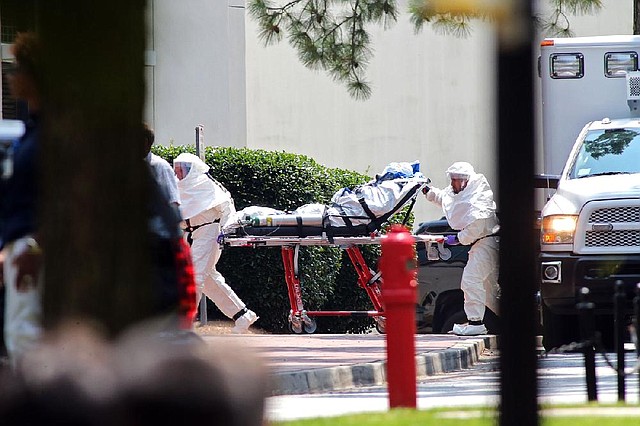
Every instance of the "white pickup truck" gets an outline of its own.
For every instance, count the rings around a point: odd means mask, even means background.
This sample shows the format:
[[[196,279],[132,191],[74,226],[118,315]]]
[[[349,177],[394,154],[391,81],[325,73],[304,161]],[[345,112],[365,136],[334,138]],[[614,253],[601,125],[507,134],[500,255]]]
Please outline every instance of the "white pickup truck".
[[[589,300],[595,303],[596,326],[607,346],[613,341],[613,298],[616,281],[622,280],[627,294],[626,315],[633,315],[631,302],[640,279],[640,121],[637,103],[640,98],[640,75],[637,71],[640,36],[603,36],[565,39],[546,39],[541,43],[539,66],[542,91],[542,106],[544,174],[558,174],[557,166],[562,159],[564,167],[557,179],[557,187],[541,210],[539,270],[544,347],[548,349],[580,339],[576,305],[579,288],[589,288]]]

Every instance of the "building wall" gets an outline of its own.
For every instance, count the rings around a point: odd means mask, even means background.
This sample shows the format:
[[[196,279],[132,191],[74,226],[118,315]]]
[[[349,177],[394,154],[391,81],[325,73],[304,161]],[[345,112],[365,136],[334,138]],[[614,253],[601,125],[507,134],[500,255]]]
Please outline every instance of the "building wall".
[[[244,146],[246,138],[244,51],[244,9],[242,0],[150,0],[150,31],[153,35],[150,45],[155,53],[155,64],[147,72],[149,88],[148,97],[147,120],[155,127],[157,144],[193,144],[195,140],[195,127],[201,123],[204,127],[205,144],[209,145],[232,146]]]

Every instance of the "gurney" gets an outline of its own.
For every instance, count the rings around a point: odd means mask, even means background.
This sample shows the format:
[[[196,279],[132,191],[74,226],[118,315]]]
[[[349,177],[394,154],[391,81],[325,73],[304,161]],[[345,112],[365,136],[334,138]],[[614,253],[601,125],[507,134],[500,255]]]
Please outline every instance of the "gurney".
[[[335,193],[330,205],[308,204],[291,212],[286,212],[259,206],[242,209],[224,228],[219,242],[230,247],[281,247],[281,251],[290,305],[288,321],[290,331],[297,333],[313,333],[317,328],[314,316],[360,316],[373,317],[379,332],[385,332],[384,309],[381,296],[382,280],[380,274],[368,266],[360,250],[359,245],[380,244],[385,237],[380,231],[393,215],[409,205],[404,217],[403,224],[407,221],[420,190],[430,182],[419,173],[417,163],[393,163],[372,181],[353,189],[343,188]],[[302,288],[299,277],[298,253],[302,246],[336,246],[346,251],[357,273],[359,287],[366,291],[374,309],[366,311],[310,311],[305,309],[302,298]],[[428,255],[435,259],[450,257],[450,250],[444,247],[444,236],[432,235],[414,235],[416,242],[424,242]]]
[[[384,309],[382,301],[382,281],[381,274],[368,266],[359,248],[360,245],[375,244],[380,244],[386,236],[382,235],[351,237],[334,237],[330,239],[326,236],[291,237],[283,236],[243,236],[235,237],[225,236],[222,240],[226,247],[281,247],[281,251],[290,306],[290,311],[288,319],[289,330],[297,334],[315,332],[317,326],[313,317],[320,316],[362,316],[373,317],[376,322],[376,328],[381,333],[385,332],[385,326]],[[360,288],[365,290],[373,306],[373,310],[363,311],[311,311],[305,309],[302,298],[302,288],[299,277],[298,253],[301,246],[335,246],[345,250],[358,275],[357,281]],[[414,235],[415,241],[425,243],[430,260],[445,259],[451,256],[450,250],[444,246],[444,235]]]

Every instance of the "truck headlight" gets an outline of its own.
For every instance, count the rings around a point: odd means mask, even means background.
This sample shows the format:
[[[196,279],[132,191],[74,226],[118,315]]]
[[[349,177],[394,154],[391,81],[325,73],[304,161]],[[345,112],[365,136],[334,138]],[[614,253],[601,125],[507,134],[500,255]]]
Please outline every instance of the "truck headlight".
[[[550,215],[542,218],[541,237],[541,244],[572,244],[573,242],[577,219],[577,215]]]

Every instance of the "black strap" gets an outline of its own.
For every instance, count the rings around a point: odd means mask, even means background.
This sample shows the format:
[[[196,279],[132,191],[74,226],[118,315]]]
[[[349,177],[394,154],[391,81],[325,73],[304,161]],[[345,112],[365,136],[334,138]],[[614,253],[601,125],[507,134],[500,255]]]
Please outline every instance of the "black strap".
[[[406,195],[398,202],[396,203],[395,207],[388,212],[377,218],[371,221],[367,228],[369,232],[375,231],[403,206],[413,197],[414,201],[417,196],[418,190],[422,184],[415,184],[411,191],[408,191]],[[414,203],[412,203],[405,217],[405,223],[410,213]]]
[[[341,214],[340,216],[343,220],[346,226],[350,229],[354,226],[353,225],[349,217],[346,213],[344,209],[341,205],[336,205],[336,206],[339,210]]]
[[[229,194],[231,196],[230,192],[228,191],[224,185],[223,185],[218,181],[208,172],[206,173],[205,173],[207,177],[217,185],[225,192]]]
[[[187,226],[184,230],[187,234],[187,241],[190,246],[192,245],[193,241],[193,232],[203,226],[215,223],[219,223],[221,219],[217,219],[211,222],[208,222],[194,226],[190,226],[190,219],[186,219],[185,222]]]
[[[373,213],[368,206],[364,198],[358,198],[358,201],[367,215],[368,215],[369,219],[374,220],[376,220],[376,217]]]
[[[470,246],[472,246],[481,240],[485,238],[499,236],[499,232],[497,232],[492,234],[486,235],[477,239],[470,244]]]
[[[408,210],[403,220],[402,225],[406,225],[407,222],[409,218],[411,212],[416,202],[417,198],[418,197],[413,197],[413,198],[410,205]]]
[[[232,317],[233,321],[235,321],[241,317],[246,313],[248,312],[248,309],[245,307],[239,311]]]
[[[296,216],[296,220],[298,232],[298,235],[302,235],[303,231],[303,227],[302,218],[301,216]]]
[[[185,232],[192,233],[196,230],[204,226],[220,222],[220,219],[217,219],[211,222],[208,222],[193,226],[190,226],[189,221],[190,220],[186,220],[187,226],[185,229]]]

